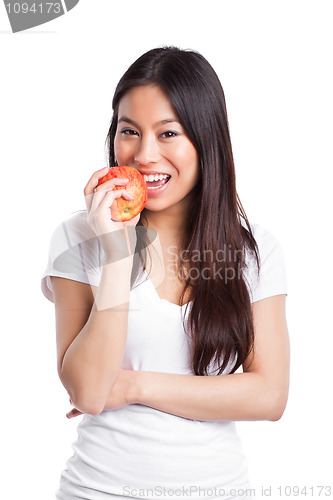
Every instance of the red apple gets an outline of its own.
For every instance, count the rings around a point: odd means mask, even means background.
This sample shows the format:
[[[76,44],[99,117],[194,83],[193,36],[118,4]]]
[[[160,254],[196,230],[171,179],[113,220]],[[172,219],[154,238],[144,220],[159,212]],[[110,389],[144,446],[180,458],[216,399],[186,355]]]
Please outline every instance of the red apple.
[[[135,168],[127,166],[118,166],[110,168],[108,173],[100,179],[97,186],[98,186],[114,178],[126,178],[130,180],[125,186],[116,186],[113,190],[125,189],[134,196],[134,200],[127,200],[122,197],[115,199],[115,201],[119,214],[116,219],[114,214],[112,211],[112,219],[117,221],[126,221],[130,220],[140,213],[143,209],[147,200],[147,185],[141,173]]]

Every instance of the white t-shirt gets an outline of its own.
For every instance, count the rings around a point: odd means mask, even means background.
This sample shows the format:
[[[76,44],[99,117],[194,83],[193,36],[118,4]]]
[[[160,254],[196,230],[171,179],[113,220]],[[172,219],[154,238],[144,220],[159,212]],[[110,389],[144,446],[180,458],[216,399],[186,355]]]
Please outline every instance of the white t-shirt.
[[[158,498],[170,500],[171,497],[197,499],[238,499],[254,498],[253,493],[246,496],[245,490],[251,488],[248,478],[247,466],[235,425],[233,421],[200,421],[183,418],[141,405],[130,405],[120,409],[103,412],[98,416],[84,415],[78,426],[78,439],[73,445],[74,454],[67,462],[57,494],[59,500],[83,499],[100,500],[127,498],[154,499]],[[145,272],[145,278],[130,293],[127,340],[122,367],[128,369],[194,375],[191,367],[188,342],[183,326],[181,312],[187,317],[189,310],[159,298],[153,283]],[[49,300],[53,301],[50,276],[58,276],[98,286],[104,257],[102,248],[86,220],[86,210],[73,214],[57,227],[51,240],[48,264],[42,278],[42,291]],[[271,233],[259,225],[251,224],[253,234],[258,244],[261,261],[261,271],[258,279],[254,260],[248,260],[249,267],[246,271],[246,278],[252,302],[274,295],[287,294],[287,282],[283,255],[279,242]],[[223,374],[230,373],[230,365]]]

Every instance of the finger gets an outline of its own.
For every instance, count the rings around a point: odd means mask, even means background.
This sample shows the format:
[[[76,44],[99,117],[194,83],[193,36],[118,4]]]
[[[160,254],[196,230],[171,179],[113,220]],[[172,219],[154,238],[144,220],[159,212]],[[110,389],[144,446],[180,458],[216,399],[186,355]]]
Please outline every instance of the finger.
[[[105,210],[110,208],[114,202],[115,199],[120,197],[121,195],[120,190],[116,190],[110,189],[109,190],[105,190],[100,192],[96,192],[92,201],[90,212],[92,214],[100,210]]]
[[[111,180],[106,182],[101,185],[97,188],[96,189],[91,202],[90,209],[92,211],[96,210],[100,204],[107,192],[111,192],[112,191],[116,192],[119,191],[115,189],[115,186],[120,186],[124,185],[128,183],[128,180],[117,179],[113,179]]]
[[[88,217],[97,229],[98,233],[102,234],[106,233],[116,228],[109,224],[112,219],[120,219],[120,215],[117,204],[114,203],[115,199],[120,198],[122,195],[128,199],[134,199],[124,190],[106,190],[95,194]]]
[[[105,182],[96,187],[95,186],[94,192],[96,192],[109,189],[115,189],[113,188],[117,185],[121,186],[126,184],[130,181],[129,180],[128,178],[113,178]]]
[[[99,179],[100,179],[105,175],[106,175],[109,169],[109,167],[105,167],[101,169],[96,171],[90,178],[84,189],[84,194],[86,195],[91,194],[93,193],[93,189],[97,186]]]
[[[107,192],[101,201],[99,206],[101,209],[110,208],[115,200],[116,199],[122,197],[128,200],[133,200],[134,198],[129,192],[124,189],[120,190],[112,191]]]
[[[83,414],[81,413],[83,412],[81,412],[75,408],[73,409],[69,412],[66,415],[67,418],[70,419]]]
[[[105,196],[105,197],[101,203],[101,210],[110,210],[111,214],[111,219],[114,221],[119,221],[121,220],[121,216],[118,205],[115,201],[117,198],[121,198],[121,197],[126,200],[130,201],[134,200],[134,197],[129,193],[125,190],[118,190],[116,191],[112,191],[112,197],[110,194],[110,197]]]
[[[102,201],[100,205],[100,209],[104,211],[105,210],[109,211],[109,216],[113,221],[121,219],[120,214],[117,203],[115,203],[115,200],[123,196],[123,197],[128,199],[128,193],[124,190],[118,190],[116,191],[109,191],[105,196]]]
[[[85,201],[88,212],[89,212],[91,205],[92,202],[94,189],[97,185],[100,179],[105,175],[106,175],[109,169],[108,167],[104,167],[104,168],[97,171],[92,175],[84,189]]]
[[[78,415],[82,415],[84,414],[80,411],[76,409],[73,409],[72,414],[73,417],[80,416]]]

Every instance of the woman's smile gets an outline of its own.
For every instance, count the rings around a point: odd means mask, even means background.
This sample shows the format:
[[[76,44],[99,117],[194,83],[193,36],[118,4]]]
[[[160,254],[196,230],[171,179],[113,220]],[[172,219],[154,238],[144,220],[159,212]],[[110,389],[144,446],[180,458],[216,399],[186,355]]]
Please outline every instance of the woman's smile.
[[[167,186],[167,184],[171,178],[169,174],[157,172],[153,172],[145,173],[139,169],[139,170],[143,176],[145,181],[147,185],[148,193],[148,197],[156,196],[162,192]]]

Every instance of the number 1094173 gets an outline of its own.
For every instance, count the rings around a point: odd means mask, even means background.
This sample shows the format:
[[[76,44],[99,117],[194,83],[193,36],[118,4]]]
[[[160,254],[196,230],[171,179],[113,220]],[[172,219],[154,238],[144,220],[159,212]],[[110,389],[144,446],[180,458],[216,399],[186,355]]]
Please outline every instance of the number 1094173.
[[[5,5],[9,14],[19,14],[23,13],[24,14],[28,13],[39,14],[50,14],[48,13],[61,14],[61,3],[57,2],[58,3],[51,3],[47,2],[43,3],[34,3],[30,5],[25,2],[19,3],[17,2],[13,4],[9,3]]]

